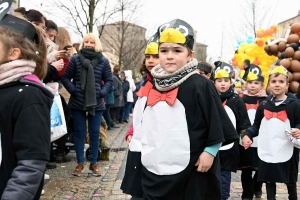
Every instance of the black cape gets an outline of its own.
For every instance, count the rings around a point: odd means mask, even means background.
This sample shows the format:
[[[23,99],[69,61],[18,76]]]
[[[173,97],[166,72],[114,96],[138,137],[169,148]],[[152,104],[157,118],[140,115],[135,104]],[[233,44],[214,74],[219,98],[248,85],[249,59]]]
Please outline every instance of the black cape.
[[[244,103],[240,97],[236,94],[235,94],[223,102],[224,103],[231,109],[235,117],[236,121],[235,128],[236,126],[236,130],[239,134],[242,130],[245,130],[251,125],[248,116],[245,104]],[[236,142],[235,140],[233,147],[227,150],[220,150],[219,152],[220,156],[221,170],[224,171],[229,171],[236,172],[238,167],[240,155],[239,154],[239,140],[237,140]]]
[[[253,125],[247,129],[247,134],[251,139],[259,134],[259,130],[261,125],[262,120],[264,117],[264,110],[268,110],[274,112],[286,111],[288,119],[289,119],[291,128],[296,128],[300,129],[300,104],[298,99],[292,94],[288,92],[287,99],[283,103],[276,107],[271,95],[259,105],[255,118]],[[265,181],[285,183],[297,183],[298,172],[299,154],[299,149],[294,148],[293,155],[288,161],[279,163],[269,163],[265,162],[259,158],[259,162],[258,164],[259,170],[258,177],[258,181]],[[258,145],[258,150],[260,147]]]
[[[187,125],[190,144],[190,156],[189,163],[185,169],[177,174],[169,175],[158,175],[151,172],[143,165],[142,172],[143,181],[142,182],[144,194],[144,199],[151,200],[165,199],[180,200],[188,200],[221,199],[221,188],[220,171],[219,156],[217,155],[211,168],[207,173],[197,173],[195,164],[204,148],[222,142],[226,144],[230,143],[238,139],[238,136],[219,98],[219,96],[212,82],[198,74],[191,76],[179,86],[177,99],[184,107],[186,113],[182,113],[186,118]],[[161,135],[162,137],[170,134],[162,131]],[[151,121],[145,122],[144,118],[142,123],[156,123]],[[175,116],[170,114],[170,118]],[[157,124],[152,125],[157,127]]]

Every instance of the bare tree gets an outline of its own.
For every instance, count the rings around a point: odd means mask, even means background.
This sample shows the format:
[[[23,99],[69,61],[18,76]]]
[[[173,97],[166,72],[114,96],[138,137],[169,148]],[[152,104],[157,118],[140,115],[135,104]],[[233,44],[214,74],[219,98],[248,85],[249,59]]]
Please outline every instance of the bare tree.
[[[65,23],[74,31],[82,37],[87,33],[93,32],[94,28],[98,24],[106,24],[109,19],[115,14],[120,11],[117,6],[113,5],[112,1],[106,0],[47,0],[48,5],[46,6],[50,9],[44,11],[48,14],[58,17]]]
[[[244,1],[239,1],[240,3],[240,8],[243,15],[242,26],[245,28],[240,29],[242,33],[247,36],[248,35],[252,35],[256,37],[256,30],[261,28],[264,27],[269,27],[273,22],[274,24],[274,17],[276,13],[279,0],[243,0]]]
[[[110,51],[117,55],[119,59],[119,65],[122,65],[124,69],[129,69],[133,70],[140,65],[141,59],[143,54],[142,51],[145,47],[146,43],[145,35],[146,29],[136,24],[139,10],[141,10],[141,1],[129,0],[118,0],[118,9],[120,9],[119,16],[115,15],[114,18],[117,17],[116,21],[118,22],[99,26],[99,32],[100,38],[105,50]]]

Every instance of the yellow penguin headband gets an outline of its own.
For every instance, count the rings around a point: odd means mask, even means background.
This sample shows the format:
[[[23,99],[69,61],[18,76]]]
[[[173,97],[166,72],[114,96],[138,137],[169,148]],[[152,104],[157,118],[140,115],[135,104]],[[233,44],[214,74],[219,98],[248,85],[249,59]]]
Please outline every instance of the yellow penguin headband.
[[[148,42],[147,46],[145,50],[145,54],[149,54],[154,55],[158,54],[158,50],[159,46],[158,48],[159,33],[158,32],[154,34],[148,41]]]
[[[157,43],[153,42],[150,42],[146,48],[145,53],[145,54],[149,54],[154,55],[158,54],[158,48],[159,48]]]
[[[249,72],[247,77],[247,81],[257,81],[255,80],[259,81],[264,82],[264,77],[259,75],[254,74],[256,73],[250,72]]]
[[[190,49],[193,50],[194,40],[194,33],[193,29],[189,24],[184,21],[179,19],[176,19],[162,25],[158,28],[158,32],[160,35],[159,39],[159,43],[173,43],[180,44],[186,46]]]
[[[232,66],[224,62],[218,61],[214,63],[216,67],[217,67],[215,71],[215,75],[214,77],[215,79],[222,78],[231,78],[233,71],[233,70]]]
[[[288,71],[282,66],[277,66],[272,70],[271,71],[269,75],[270,76],[274,74],[275,74],[279,73],[284,75],[288,77]]]
[[[231,74],[226,71],[227,70],[221,69],[217,71],[216,70],[214,78],[216,79],[221,78],[231,78]]]

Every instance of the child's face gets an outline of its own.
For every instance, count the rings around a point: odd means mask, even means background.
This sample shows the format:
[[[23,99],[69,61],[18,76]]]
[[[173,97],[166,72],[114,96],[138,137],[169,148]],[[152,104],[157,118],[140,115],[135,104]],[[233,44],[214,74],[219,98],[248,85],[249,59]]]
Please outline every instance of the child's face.
[[[215,84],[216,88],[218,91],[218,92],[223,93],[227,91],[228,91],[229,87],[230,89],[231,84],[231,80],[228,78],[219,78],[215,80]]]
[[[234,87],[234,90],[237,94],[241,94],[242,93],[242,89],[239,87]]]
[[[148,54],[144,57],[146,57],[145,64],[146,67],[149,72],[151,72],[152,68],[159,64],[159,58],[157,54],[156,55]]]
[[[289,85],[289,84],[285,75],[281,74],[276,77],[275,78],[275,74],[274,74],[269,77],[269,81],[268,88],[270,91],[275,97],[278,96],[285,94],[288,89]]]
[[[255,81],[257,80],[253,81],[247,81],[246,85],[248,93],[251,95],[255,95],[256,94],[261,90],[263,89],[263,83],[259,81]]]
[[[171,73],[176,71],[182,67],[187,63],[191,61],[194,55],[194,51],[189,55],[187,47],[178,44],[172,43],[161,43],[159,47],[159,57],[160,63],[163,69],[168,72]]]

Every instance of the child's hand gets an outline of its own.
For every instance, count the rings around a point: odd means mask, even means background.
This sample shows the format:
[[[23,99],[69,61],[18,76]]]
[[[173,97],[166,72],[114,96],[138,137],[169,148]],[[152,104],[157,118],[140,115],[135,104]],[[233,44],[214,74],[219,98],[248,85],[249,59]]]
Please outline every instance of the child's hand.
[[[252,143],[251,139],[246,135],[245,135],[242,140],[242,143],[245,149],[248,149]]]
[[[300,138],[300,130],[297,128],[295,128],[291,130],[291,135],[292,133],[293,137],[298,138]]]
[[[212,165],[214,160],[214,156],[213,156],[207,152],[203,151],[205,152],[202,152],[196,164],[194,165],[197,166],[198,166],[197,171],[198,172],[206,172],[210,169]]]
[[[127,138],[126,143],[127,141],[128,145],[130,144],[132,137],[130,134]]]

